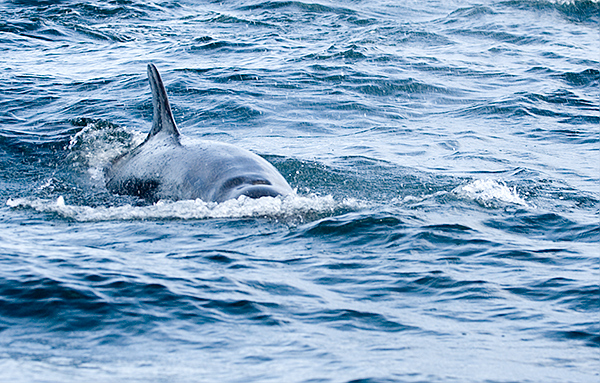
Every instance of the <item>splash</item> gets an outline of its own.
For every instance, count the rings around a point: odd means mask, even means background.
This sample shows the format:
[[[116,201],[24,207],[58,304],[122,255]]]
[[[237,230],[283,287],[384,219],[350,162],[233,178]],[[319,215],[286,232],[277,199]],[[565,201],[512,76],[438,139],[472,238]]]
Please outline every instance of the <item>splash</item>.
[[[365,204],[354,199],[345,199],[337,202],[332,196],[303,196],[291,195],[284,197],[266,197],[254,199],[242,196],[234,200],[229,200],[222,203],[207,203],[201,200],[169,201],[160,201],[150,206],[137,206],[127,205],[111,207],[97,207],[70,205],[65,203],[64,197],[60,196],[55,200],[22,198],[10,199],[5,203],[12,208],[21,208],[32,209],[39,212],[56,214],[61,217],[81,222],[106,221],[181,219],[186,220],[218,218],[270,218],[292,222],[303,222],[324,216],[363,208]]]
[[[144,140],[144,135],[138,132],[132,132],[120,126],[105,121],[84,119],[79,119],[73,123],[84,127],[72,137],[66,149],[70,151],[70,160],[85,167],[93,180],[103,180],[102,175],[102,169],[114,158],[140,144]]]
[[[592,4],[599,4],[600,0],[550,0],[549,2],[553,4],[564,5],[578,5],[578,3],[586,3],[588,2]]]
[[[494,206],[497,202],[504,203],[516,204],[523,206],[528,206],[527,202],[519,196],[515,186],[511,187],[507,186],[503,181],[498,181],[490,179],[479,179],[458,187],[451,192],[462,197],[474,200],[487,207]]]

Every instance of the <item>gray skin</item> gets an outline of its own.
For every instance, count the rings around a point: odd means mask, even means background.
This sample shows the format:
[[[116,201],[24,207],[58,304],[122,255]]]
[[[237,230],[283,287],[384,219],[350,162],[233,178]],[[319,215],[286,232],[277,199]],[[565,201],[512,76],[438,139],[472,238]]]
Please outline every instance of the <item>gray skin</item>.
[[[148,75],[152,93],[154,113],[152,129],[144,143],[127,153],[115,159],[104,171],[107,189],[115,194],[132,195],[152,201],[163,199],[175,200],[200,199],[206,202],[221,202],[231,199],[235,199],[243,195],[252,198],[293,194],[294,192],[284,178],[271,164],[261,157],[246,150],[229,144],[210,141],[198,141],[191,145],[181,145],[180,135],[171,112],[166,92],[158,71],[153,64],[148,64]]]

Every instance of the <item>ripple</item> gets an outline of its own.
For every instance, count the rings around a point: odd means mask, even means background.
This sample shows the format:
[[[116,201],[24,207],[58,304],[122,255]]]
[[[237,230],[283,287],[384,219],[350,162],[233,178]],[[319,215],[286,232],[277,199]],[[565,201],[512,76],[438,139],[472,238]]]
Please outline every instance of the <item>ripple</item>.
[[[587,69],[580,72],[566,72],[562,74],[557,76],[569,83],[576,86],[592,87],[595,86],[597,87],[600,83],[600,71],[596,69]]]
[[[330,325],[337,329],[348,331],[357,330],[355,329],[370,331],[399,332],[402,331],[414,331],[419,329],[417,327],[409,326],[391,320],[380,314],[346,309],[330,310],[324,312],[301,314],[297,314],[301,319],[316,323],[325,323]]]
[[[600,240],[600,227],[595,224],[579,224],[555,213],[525,213],[502,219],[491,219],[485,222],[486,225],[511,233],[528,235],[555,241],[575,241],[592,242]]]

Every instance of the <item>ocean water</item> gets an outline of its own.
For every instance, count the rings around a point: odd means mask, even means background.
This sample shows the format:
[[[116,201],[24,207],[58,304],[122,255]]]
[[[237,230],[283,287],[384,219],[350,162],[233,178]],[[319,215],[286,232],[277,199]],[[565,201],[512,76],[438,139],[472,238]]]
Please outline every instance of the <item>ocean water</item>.
[[[0,1],[0,382],[599,382],[600,373],[600,2],[596,1],[321,1],[110,1]],[[231,200],[221,204],[194,201],[146,201],[107,192],[101,170],[113,158],[143,141],[151,125],[152,104],[145,66],[152,61],[161,71],[177,123],[186,140],[208,139],[236,144],[263,156],[276,166],[297,192],[296,197]]]

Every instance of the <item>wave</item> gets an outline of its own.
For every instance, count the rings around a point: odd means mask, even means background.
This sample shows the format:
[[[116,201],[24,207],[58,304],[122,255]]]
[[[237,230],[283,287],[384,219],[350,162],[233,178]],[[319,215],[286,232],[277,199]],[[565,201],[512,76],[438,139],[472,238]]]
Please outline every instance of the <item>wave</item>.
[[[340,15],[353,15],[358,13],[349,8],[330,6],[316,3],[312,3],[297,1],[268,1],[241,7],[239,9],[244,11],[265,10],[271,10],[269,11],[287,9],[294,12],[300,11],[306,13],[313,13],[317,14],[330,13]]]
[[[146,17],[148,7],[141,4],[117,5],[107,5],[79,3],[57,4],[53,2],[46,4],[41,4],[37,2],[19,1],[14,3],[18,6],[10,10],[18,21],[11,21],[0,25],[0,31],[26,38],[33,44],[51,44],[57,42],[67,42],[75,38],[91,42],[112,42],[123,43],[136,40],[130,33],[121,31],[107,24],[90,24],[85,21],[92,19],[107,21],[114,18],[118,20]],[[40,17],[40,7],[43,7],[43,17]]]
[[[139,220],[157,220],[225,218],[269,218],[281,220],[292,223],[315,219],[324,215],[339,214],[345,211],[359,209],[365,207],[366,203],[351,199],[337,201],[331,196],[303,196],[292,195],[284,197],[265,197],[257,199],[253,199],[243,196],[234,200],[229,200],[222,203],[207,203],[201,200],[169,201],[160,201],[150,206],[135,206],[129,205],[105,207],[94,207],[65,204],[65,199],[61,196],[54,200],[34,198],[11,198],[5,204],[12,208],[27,208],[43,213],[50,213],[80,222]]]
[[[456,188],[451,192],[456,195],[465,198],[471,199],[487,207],[494,206],[498,203],[504,203],[520,205],[525,207],[530,206],[523,198],[519,196],[515,186],[511,187],[507,186],[503,181],[498,181],[490,179],[478,179]]]
[[[589,68],[591,69],[586,69],[580,72],[565,72],[561,74],[557,76],[562,79],[566,82],[570,84],[575,86],[588,87],[598,87],[600,84],[600,71],[595,69]]]
[[[544,11],[549,11],[547,10],[557,11],[567,20],[575,22],[598,22],[600,13],[600,2],[597,0],[539,0],[533,1],[513,0],[504,2],[501,4],[523,10]]]

